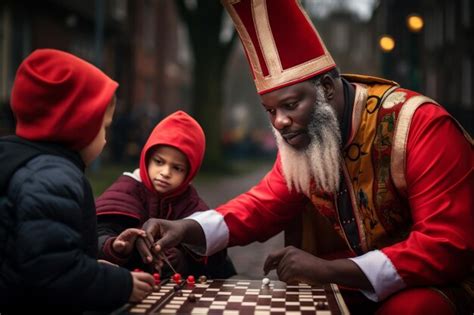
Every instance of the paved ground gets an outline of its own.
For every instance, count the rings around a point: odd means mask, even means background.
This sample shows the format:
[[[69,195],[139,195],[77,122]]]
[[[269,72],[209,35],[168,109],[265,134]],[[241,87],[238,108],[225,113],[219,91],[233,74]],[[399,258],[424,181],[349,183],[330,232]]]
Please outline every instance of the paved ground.
[[[219,205],[244,192],[259,182],[273,165],[267,164],[252,172],[240,176],[224,177],[211,183],[202,183],[196,184],[196,188],[203,199],[212,207]],[[267,256],[270,252],[283,246],[283,234],[282,232],[264,243],[255,242],[243,247],[237,246],[229,249],[229,254],[232,259],[240,277],[248,279],[261,279],[263,276],[263,264]],[[269,279],[277,279],[275,272],[273,270],[269,275]]]

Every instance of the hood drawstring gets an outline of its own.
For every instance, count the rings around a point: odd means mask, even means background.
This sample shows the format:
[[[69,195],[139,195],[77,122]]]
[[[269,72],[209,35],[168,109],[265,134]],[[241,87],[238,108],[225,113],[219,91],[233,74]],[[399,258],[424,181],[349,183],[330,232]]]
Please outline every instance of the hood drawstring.
[[[173,210],[172,207],[171,202],[169,202],[168,205],[168,209],[165,214],[163,219],[170,220],[171,215]],[[159,208],[159,212],[161,215],[164,211],[163,206],[166,199],[166,198],[160,200]]]
[[[171,201],[168,205],[168,211],[166,217],[168,219],[170,218],[172,211]]]

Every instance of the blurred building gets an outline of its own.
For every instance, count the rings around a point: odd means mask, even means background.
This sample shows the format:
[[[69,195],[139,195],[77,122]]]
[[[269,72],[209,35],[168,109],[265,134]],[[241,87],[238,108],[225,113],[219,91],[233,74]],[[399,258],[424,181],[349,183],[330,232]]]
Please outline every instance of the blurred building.
[[[364,21],[360,19],[356,13],[343,5],[335,8],[331,13],[324,17],[313,17],[313,21],[319,33],[336,63],[342,73],[353,73],[380,76],[380,71],[379,60],[377,59],[378,53],[374,28],[371,21]]]
[[[191,58],[185,30],[178,16],[173,2],[165,0],[128,0],[128,34],[127,39],[129,55],[123,59],[130,62],[130,69],[127,77],[121,77],[122,82],[130,82],[130,98],[126,100],[130,107],[124,106],[125,111],[122,120],[131,119],[133,124],[127,129],[117,125],[116,135],[122,133],[130,138],[126,145],[127,156],[135,160],[152,129],[163,117],[179,109],[189,109],[189,99]],[[119,155],[122,145],[118,145],[116,155]]]
[[[16,70],[23,59],[36,48],[55,48],[71,52],[101,67],[107,73],[115,77],[118,71],[117,66],[122,64],[117,61],[117,48],[126,19],[126,1],[117,1],[103,4],[101,9],[95,6],[95,1],[82,1],[76,0],[66,1],[11,1],[7,0],[0,3],[0,55],[1,65],[0,88],[0,97],[2,102],[8,101],[11,88]]]
[[[151,129],[162,117],[180,108],[186,108],[190,102],[187,98],[190,78],[190,54],[187,45],[186,33],[180,23],[172,1],[164,0],[51,0],[45,1],[5,0],[0,3],[0,136],[10,132],[13,125],[8,103],[15,72],[21,62],[29,53],[38,48],[55,48],[70,52],[95,64],[120,83],[118,94],[118,105],[109,146],[115,156],[119,157],[125,152],[135,155]]]
[[[238,42],[228,60],[224,97],[223,124],[223,133],[222,140],[226,157],[233,158],[272,157],[276,154],[276,143],[274,139],[267,114],[256,91],[252,75],[242,45]]]
[[[384,0],[379,2],[374,14],[374,24],[379,32],[378,36],[387,35],[392,37],[395,45],[392,50],[380,54],[382,58],[382,70],[385,77],[395,80],[405,87],[419,91],[441,103],[453,116],[457,118],[470,133],[474,133],[474,91],[473,87],[474,55],[474,4],[469,0],[438,0],[434,1],[422,0],[401,1],[391,0]],[[421,28],[418,29],[408,25],[408,18],[415,15],[421,19]]]

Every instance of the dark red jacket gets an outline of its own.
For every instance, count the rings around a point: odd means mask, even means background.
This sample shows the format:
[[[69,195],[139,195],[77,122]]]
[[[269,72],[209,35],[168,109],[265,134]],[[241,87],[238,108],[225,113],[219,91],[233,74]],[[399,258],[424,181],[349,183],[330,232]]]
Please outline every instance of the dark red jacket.
[[[135,172],[122,174],[96,201],[97,214],[100,220],[110,215],[115,216],[125,216],[136,220],[136,225],[141,226],[150,218],[159,218],[171,220],[181,219],[197,211],[204,211],[209,209],[206,203],[199,197],[195,189],[191,184],[186,187],[185,191],[176,196],[161,196],[145,187],[136,170]]]

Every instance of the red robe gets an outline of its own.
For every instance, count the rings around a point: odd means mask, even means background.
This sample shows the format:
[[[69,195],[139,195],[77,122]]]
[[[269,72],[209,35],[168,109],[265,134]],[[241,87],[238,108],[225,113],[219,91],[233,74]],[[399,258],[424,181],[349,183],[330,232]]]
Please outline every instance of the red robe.
[[[406,189],[407,195],[403,197],[409,206],[412,222],[409,235],[404,240],[388,244],[379,250],[385,255],[395,274],[394,284],[387,292],[383,292],[382,298],[404,287],[441,285],[467,277],[474,263],[474,234],[472,230],[474,223],[474,196],[473,155],[472,144],[468,141],[460,128],[444,109],[434,104],[427,103],[417,109],[411,121],[406,148]],[[263,241],[283,230],[288,221],[302,210],[308,201],[306,196],[288,190],[278,157],[273,168],[261,181],[249,191],[221,206],[217,210],[223,217],[229,232],[228,246],[247,244],[255,240]],[[375,252],[378,248],[367,248],[365,252]]]

